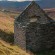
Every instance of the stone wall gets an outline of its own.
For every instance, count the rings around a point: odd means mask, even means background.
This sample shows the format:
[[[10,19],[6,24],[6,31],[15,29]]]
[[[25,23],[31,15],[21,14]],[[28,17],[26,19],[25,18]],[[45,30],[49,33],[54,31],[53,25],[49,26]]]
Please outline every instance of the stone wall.
[[[34,23],[30,23],[27,28],[26,33],[26,46],[27,50],[29,50],[35,52],[45,50],[54,49],[55,47],[55,25],[51,23],[47,24],[40,24]]]
[[[19,24],[15,22],[14,31],[15,32],[14,35],[14,44],[19,46],[21,48],[25,50],[26,50],[26,40],[25,33],[25,29],[23,30],[22,26],[21,28]]]

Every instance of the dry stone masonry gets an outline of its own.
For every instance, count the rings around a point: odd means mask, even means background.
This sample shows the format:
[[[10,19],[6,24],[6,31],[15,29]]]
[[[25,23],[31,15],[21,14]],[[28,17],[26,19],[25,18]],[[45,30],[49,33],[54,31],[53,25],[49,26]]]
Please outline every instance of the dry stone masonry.
[[[15,32],[14,39],[14,43],[19,46],[23,49],[25,49],[29,51],[36,52],[44,50],[53,49],[55,48],[55,21],[48,17],[45,13],[39,6],[40,5],[36,4],[33,0],[30,5],[29,3],[29,5],[20,15],[20,16],[15,19],[15,24],[14,22],[15,26],[15,29],[14,27]]]

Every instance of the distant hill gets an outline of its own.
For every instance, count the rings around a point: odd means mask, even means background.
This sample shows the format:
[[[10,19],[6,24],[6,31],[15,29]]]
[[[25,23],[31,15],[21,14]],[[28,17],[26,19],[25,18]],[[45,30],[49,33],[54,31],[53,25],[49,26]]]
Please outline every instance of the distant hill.
[[[31,1],[22,2],[18,2],[6,1],[0,1],[0,9],[3,9],[15,11],[20,11],[24,10],[24,9],[30,2]],[[55,0],[40,0],[42,1],[37,1],[37,2],[41,7],[42,8],[55,8]]]
[[[50,8],[48,9],[44,9],[45,12],[54,20],[55,20],[55,8]]]

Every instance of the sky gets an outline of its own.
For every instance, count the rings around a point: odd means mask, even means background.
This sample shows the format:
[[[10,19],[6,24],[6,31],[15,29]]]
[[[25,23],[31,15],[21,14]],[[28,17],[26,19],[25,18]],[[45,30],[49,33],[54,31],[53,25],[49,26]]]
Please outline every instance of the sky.
[[[0,0],[1,1],[16,1],[20,2],[27,1],[34,1],[32,0]],[[36,1],[41,1],[39,0],[33,0]]]

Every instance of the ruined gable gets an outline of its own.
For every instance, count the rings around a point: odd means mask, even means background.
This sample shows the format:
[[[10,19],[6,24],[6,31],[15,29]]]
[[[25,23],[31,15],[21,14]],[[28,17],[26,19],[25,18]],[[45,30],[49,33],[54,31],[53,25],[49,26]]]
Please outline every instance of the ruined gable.
[[[48,21],[48,17],[45,13],[40,7],[40,6],[33,1],[25,10],[21,13],[19,17],[18,16],[16,21],[22,23],[22,24],[25,23],[26,24],[30,22],[31,17],[36,16],[37,22],[40,23],[44,23],[42,24],[50,22]]]
[[[14,37],[15,41],[14,40],[15,44],[16,44],[20,46],[20,47],[29,51],[37,52],[38,51],[49,49],[54,48],[53,46],[55,46],[54,44],[55,42],[55,28],[54,30],[55,26],[55,21],[48,17],[45,13],[39,6],[40,5],[36,4],[33,0],[30,5],[21,13],[19,17],[17,17],[17,19],[15,21],[15,27],[14,31],[15,29],[15,33]]]

